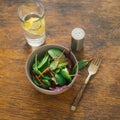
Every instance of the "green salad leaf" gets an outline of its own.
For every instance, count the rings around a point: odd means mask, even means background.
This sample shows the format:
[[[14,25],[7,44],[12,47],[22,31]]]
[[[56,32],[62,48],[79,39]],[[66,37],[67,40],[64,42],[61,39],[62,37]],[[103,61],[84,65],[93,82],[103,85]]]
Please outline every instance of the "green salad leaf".
[[[38,86],[39,87],[46,89],[48,89],[48,86],[43,83],[41,85],[35,77],[32,78],[34,79],[32,79],[34,84]]]
[[[39,61],[38,68],[41,68],[47,61],[49,57],[49,55],[47,53],[40,62]]]
[[[74,66],[71,71],[71,74],[74,74],[76,70],[78,64],[78,70],[80,70],[84,68],[84,67],[88,65],[89,61],[87,59],[83,59],[83,60],[78,61]]]
[[[66,81],[61,74],[55,74],[56,81],[58,84],[58,85],[62,86],[66,84]]]
[[[58,56],[62,55],[61,58],[65,58],[65,56],[61,50],[57,48],[52,48],[48,50],[48,54],[54,59],[60,57]]]
[[[62,70],[61,68],[61,74],[63,77],[71,82],[72,79],[67,68],[63,68]]]
[[[57,60],[55,60],[51,62],[50,67],[51,70],[55,70],[57,68],[59,61]]]
[[[84,60],[78,61],[78,69],[80,70],[84,68],[89,62],[87,59],[82,59]]]
[[[60,59],[59,61],[58,68],[62,68],[67,66],[68,65],[68,61],[65,59]]]
[[[38,65],[37,54],[35,56],[35,62],[32,67],[34,72],[34,73],[38,74],[42,73],[38,70]]]

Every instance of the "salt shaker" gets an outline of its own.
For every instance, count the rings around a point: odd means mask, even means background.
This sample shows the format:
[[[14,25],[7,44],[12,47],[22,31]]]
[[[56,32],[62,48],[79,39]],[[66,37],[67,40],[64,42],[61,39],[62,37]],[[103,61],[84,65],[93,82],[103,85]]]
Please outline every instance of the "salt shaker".
[[[74,51],[79,51],[83,48],[83,44],[85,35],[85,31],[81,28],[74,28],[71,33],[71,49]]]

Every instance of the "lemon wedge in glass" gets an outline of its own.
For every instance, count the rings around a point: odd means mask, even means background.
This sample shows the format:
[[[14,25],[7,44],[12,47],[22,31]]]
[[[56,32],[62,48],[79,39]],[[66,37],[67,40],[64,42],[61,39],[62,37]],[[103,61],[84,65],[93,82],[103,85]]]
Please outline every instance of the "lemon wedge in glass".
[[[42,18],[34,17],[33,17],[29,18],[29,19],[24,22],[26,23],[23,23],[23,26],[24,30],[28,31],[30,33],[40,35],[44,33],[45,29],[45,21],[44,17]]]

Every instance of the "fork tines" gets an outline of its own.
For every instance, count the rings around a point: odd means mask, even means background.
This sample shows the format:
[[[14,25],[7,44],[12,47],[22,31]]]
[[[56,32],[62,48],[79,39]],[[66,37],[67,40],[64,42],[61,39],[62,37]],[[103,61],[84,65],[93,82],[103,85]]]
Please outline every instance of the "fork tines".
[[[91,63],[96,65],[99,66],[102,60],[102,57],[101,56],[97,56]]]

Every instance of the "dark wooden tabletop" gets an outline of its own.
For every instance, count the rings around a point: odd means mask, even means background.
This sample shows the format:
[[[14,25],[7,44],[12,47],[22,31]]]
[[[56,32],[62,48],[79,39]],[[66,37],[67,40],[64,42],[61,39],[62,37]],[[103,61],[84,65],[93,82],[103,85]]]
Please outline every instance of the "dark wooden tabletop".
[[[46,31],[47,35],[45,44],[60,44],[65,46],[69,48],[71,43],[71,32],[73,28],[78,27],[83,28],[86,34],[84,42],[84,49],[79,52],[74,52],[78,60],[83,59],[88,59],[92,58],[97,55],[102,55],[103,59],[102,63],[99,70],[96,75],[92,77],[90,82],[87,87],[83,97],[76,111],[74,112],[70,111],[70,106],[76,94],[81,86],[84,82],[88,74],[87,67],[80,71],[80,77],[77,77],[76,81],[72,88],[65,92],[59,95],[52,96],[43,94],[37,91],[31,84],[28,80],[26,76],[25,69],[25,64],[28,56],[32,51],[31,47],[28,46],[24,37],[20,22],[17,16],[17,10],[20,5],[29,0],[0,0],[0,120],[66,120],[120,120],[120,0],[54,0],[41,0],[45,8],[46,24]]]

